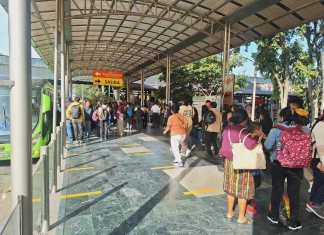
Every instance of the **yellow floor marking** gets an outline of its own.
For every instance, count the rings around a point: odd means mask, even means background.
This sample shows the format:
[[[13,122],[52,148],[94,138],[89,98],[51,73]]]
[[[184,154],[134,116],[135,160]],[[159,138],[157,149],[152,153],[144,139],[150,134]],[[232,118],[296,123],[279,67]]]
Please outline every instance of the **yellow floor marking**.
[[[61,199],[70,199],[83,197],[88,196],[96,196],[104,194],[101,192],[103,191],[95,191],[93,192],[87,192],[72,194],[61,195],[60,198]]]
[[[61,201],[63,199],[71,199],[78,198],[86,196],[96,196],[104,194],[101,192],[103,191],[95,191],[93,192],[86,192],[73,194],[69,194],[61,195],[60,197]],[[39,203],[41,202],[41,198],[33,198],[32,201],[34,203]]]
[[[170,165],[168,166],[162,166],[156,167],[152,167],[151,170],[160,170],[171,169],[176,168],[176,166]]]
[[[80,155],[78,154],[66,154],[64,158],[74,157]]]
[[[133,153],[129,153],[129,155],[134,156],[146,156],[152,153],[150,152],[137,152]]]
[[[32,201],[34,203],[40,203],[41,201],[41,199],[39,198],[33,198]]]
[[[121,147],[128,148],[142,146],[139,144],[124,144],[126,145],[121,145]]]
[[[76,167],[74,168],[68,168],[63,171],[66,172],[76,172],[84,170],[93,170],[96,168],[94,167]]]
[[[214,188],[201,188],[203,189],[199,189],[191,191],[184,192],[183,194],[187,196],[191,196],[191,195],[195,196],[207,194],[211,193],[215,193],[217,190]]]

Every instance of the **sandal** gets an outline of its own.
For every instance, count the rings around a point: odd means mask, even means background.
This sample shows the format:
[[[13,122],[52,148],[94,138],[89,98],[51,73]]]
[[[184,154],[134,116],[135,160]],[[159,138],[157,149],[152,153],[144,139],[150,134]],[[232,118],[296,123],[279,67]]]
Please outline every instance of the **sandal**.
[[[230,215],[231,214],[227,214],[226,217],[227,219],[232,220],[234,218],[234,214]]]
[[[247,218],[246,217],[244,221],[241,221],[237,220],[237,223],[240,224],[244,224],[249,225],[253,223],[253,221]]]

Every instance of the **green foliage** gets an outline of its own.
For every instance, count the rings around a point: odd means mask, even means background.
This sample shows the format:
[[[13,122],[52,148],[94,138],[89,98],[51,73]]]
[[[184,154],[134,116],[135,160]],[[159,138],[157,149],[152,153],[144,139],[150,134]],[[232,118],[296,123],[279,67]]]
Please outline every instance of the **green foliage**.
[[[98,86],[91,85],[75,84],[73,87],[74,95],[81,97],[83,97],[86,99],[90,99],[94,104],[98,102],[98,101],[107,103],[112,101],[112,98],[110,97],[104,96],[101,90]]]
[[[257,43],[258,47],[258,51],[254,55],[257,69],[266,77],[271,79],[273,82],[275,90],[274,98],[280,98],[281,104],[285,106],[285,98],[288,94],[288,87],[289,83],[295,86],[299,87],[299,91],[303,90],[306,82],[308,78],[313,78],[317,76],[317,72],[313,70],[310,64],[309,57],[303,46],[299,37],[298,30],[296,29],[280,33],[271,38],[267,38],[262,40]]]
[[[189,99],[196,95],[204,95],[202,96],[216,95],[221,92],[222,84],[222,59],[220,55],[213,55],[183,66],[179,67],[171,71],[171,96],[174,101],[178,101],[182,100]],[[237,49],[232,50],[230,62],[230,70],[234,69],[236,66],[240,66],[243,62],[243,58],[239,54]],[[161,98],[165,96],[165,88],[161,88],[159,91],[159,97]],[[246,81],[240,77],[240,81],[236,87],[240,87]],[[165,72],[158,78],[162,81],[165,81]]]

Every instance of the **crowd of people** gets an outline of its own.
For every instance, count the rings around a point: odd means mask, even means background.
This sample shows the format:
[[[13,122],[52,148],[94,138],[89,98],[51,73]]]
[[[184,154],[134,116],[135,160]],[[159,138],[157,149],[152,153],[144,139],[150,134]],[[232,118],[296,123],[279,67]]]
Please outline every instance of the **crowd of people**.
[[[123,136],[125,131],[131,131],[135,130],[140,131],[147,128],[149,112],[147,107],[124,102],[120,100],[116,102],[99,102],[94,105],[88,99],[81,101],[79,97],[74,97],[74,99],[69,99],[66,105],[66,123],[68,144],[77,143],[79,144],[88,140],[92,134],[96,135],[102,140],[106,140],[116,132],[112,130],[117,129],[117,136]]]
[[[196,111],[189,103],[175,104],[171,107],[171,115],[164,130],[164,134],[170,133],[171,150],[174,156],[174,162],[176,166],[182,167],[186,158],[192,150],[192,138],[196,136],[197,129],[202,129],[205,148],[209,157],[217,156],[224,160],[224,191],[227,195],[227,218],[231,220],[234,216],[235,205],[237,201],[239,211],[237,221],[241,224],[249,224],[253,221],[246,216],[247,205],[254,202],[256,188],[260,185],[261,173],[265,168],[271,173],[272,183],[272,190],[267,219],[270,223],[276,225],[280,223],[280,217],[284,197],[288,197],[288,209],[286,225],[290,230],[298,230],[302,228],[300,220],[300,198],[301,184],[304,177],[304,168],[313,170],[313,180],[309,201],[306,205],[306,210],[324,220],[324,114],[313,125],[309,125],[309,114],[303,108],[300,102],[293,102],[287,107],[280,111],[279,119],[275,125],[266,110],[259,110],[257,121],[251,121],[251,111],[250,106],[235,105],[226,110],[223,116],[216,108],[216,103],[207,100],[202,109],[202,121],[198,122],[194,118]],[[244,161],[243,153],[238,153],[233,150],[237,144],[244,145],[245,151],[255,155],[256,159],[260,159],[259,153],[254,153],[257,146],[261,146],[261,150],[264,162],[264,168],[239,168],[240,162]],[[287,181],[287,195],[283,192]]]
[[[307,211],[314,214],[321,219],[324,219],[324,114],[311,126],[309,122],[309,115],[300,102],[291,102],[289,106],[280,111],[278,120],[274,123],[266,109],[257,110],[257,121],[251,121],[251,106],[234,105],[228,108],[222,113],[217,108],[217,103],[207,100],[201,109],[201,118],[198,117],[198,111],[189,100],[170,105],[162,104],[155,102],[142,106],[121,101],[108,103],[98,102],[95,106],[88,100],[80,101],[80,97],[75,97],[73,101],[69,100],[66,111],[66,122],[68,142],[80,143],[88,139],[92,134],[96,134],[102,140],[106,140],[113,132],[112,127],[116,128],[118,136],[123,136],[125,131],[144,130],[150,125],[152,129],[163,129],[164,134],[170,133],[171,151],[174,157],[174,164],[178,167],[183,167],[186,159],[190,156],[193,149],[198,145],[204,149],[208,158],[213,159],[222,159],[224,166],[224,191],[227,195],[227,219],[233,219],[236,202],[239,210],[237,222],[241,224],[251,224],[251,219],[246,216],[246,210],[249,204],[254,203],[255,190],[261,183],[262,169],[270,172],[272,180],[272,191],[267,218],[270,224],[279,224],[283,198],[287,197],[289,201],[286,226],[291,230],[297,230],[302,228],[300,220],[300,200],[301,183],[304,176],[304,168],[313,170],[313,181],[310,192],[310,198],[306,206]],[[262,146],[262,155],[266,164],[264,168],[238,168],[239,159],[245,157],[242,152],[242,156],[233,150],[236,144],[241,144],[246,151],[251,151],[251,155],[259,157],[260,153],[255,154],[256,146]],[[285,194],[285,182],[287,182],[287,193]]]

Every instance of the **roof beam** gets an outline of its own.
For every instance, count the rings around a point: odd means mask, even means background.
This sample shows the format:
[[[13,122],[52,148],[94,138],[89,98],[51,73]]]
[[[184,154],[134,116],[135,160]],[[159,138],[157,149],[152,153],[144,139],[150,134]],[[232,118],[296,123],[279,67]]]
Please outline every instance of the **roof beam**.
[[[254,2],[242,8],[235,12],[231,15],[226,17],[221,18],[221,22],[228,22],[232,24],[240,21],[247,17],[265,9],[279,2],[281,0],[255,0]],[[191,37],[181,42],[177,45],[171,48],[164,53],[159,55],[157,59],[164,59],[168,53],[174,53],[179,51],[206,38],[209,36],[201,32],[199,32],[197,33]],[[148,60],[133,70],[129,71],[126,75],[132,74],[139,70],[143,69],[148,66],[149,66],[156,62],[153,60]],[[211,26],[207,26],[209,27],[204,31],[209,31],[211,30]]]

